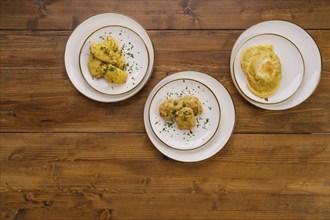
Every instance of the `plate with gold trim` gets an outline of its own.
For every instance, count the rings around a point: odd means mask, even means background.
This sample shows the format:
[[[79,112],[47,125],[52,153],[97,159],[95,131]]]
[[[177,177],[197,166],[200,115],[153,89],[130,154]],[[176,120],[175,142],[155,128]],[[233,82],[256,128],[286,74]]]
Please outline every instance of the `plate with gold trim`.
[[[149,108],[149,119],[150,125],[156,137],[166,145],[179,150],[192,150],[203,146],[212,139],[219,127],[221,115],[219,102],[212,90],[205,84],[196,80],[187,78],[177,78],[165,84],[157,90],[152,98]],[[190,130],[182,130],[178,128],[175,118],[168,120],[164,120],[159,113],[159,107],[164,100],[175,99],[179,102],[180,98],[190,96],[192,96],[198,99],[202,108],[202,113],[194,116],[196,123],[194,127]]]
[[[292,97],[299,88],[302,82],[304,75],[305,70],[304,65],[304,61],[300,51],[294,43],[284,37],[280,35],[274,34],[260,34],[249,39],[240,47],[234,59],[233,66],[233,78],[238,86],[241,92],[244,93],[247,98],[251,99],[256,102],[260,103],[269,104],[273,104],[282,102]],[[278,90],[274,94],[264,98],[259,97],[252,92],[248,86],[246,74],[243,71],[240,63],[243,52],[248,48],[262,45],[271,45],[275,53],[279,58],[281,65],[281,79]],[[268,58],[263,62],[270,62]],[[262,63],[262,61],[260,60],[257,62]]]
[[[311,96],[318,86],[321,77],[322,61],[320,51],[314,39],[301,27],[291,22],[280,20],[272,20],[268,21],[265,21],[252,26],[246,30],[239,36],[234,45],[231,52],[230,65],[231,74],[234,84],[243,97],[252,104],[263,109],[274,110],[283,110],[292,108],[302,103]],[[280,35],[291,41],[299,49],[304,61],[304,76],[301,84],[295,93],[288,99],[278,103],[268,104],[257,102],[247,97],[244,93],[240,92],[239,87],[234,78],[234,61],[237,53],[240,48],[247,40],[261,34],[275,34]]]
[[[75,29],[70,36],[65,47],[65,56],[64,58],[66,71],[69,78],[78,91],[87,97],[100,102],[118,102],[130,98],[141,90],[150,78],[154,67],[154,48],[151,40],[146,30],[136,21],[128,16],[116,13],[106,13],[93,16],[84,21],[79,25]],[[120,46],[126,54],[128,66],[125,70],[129,73],[126,83],[117,85],[107,82],[103,79],[94,79],[89,72],[87,64],[87,60],[89,55],[89,46],[91,42],[98,41],[102,42],[102,38],[112,35],[117,39]]]
[[[144,111],[144,125],[149,138],[156,148],[164,155],[175,160],[183,162],[195,162],[207,159],[218,153],[226,144],[229,140],[234,130],[235,124],[235,108],[231,97],[226,88],[218,81],[214,78],[206,74],[193,71],[185,71],[172,74],[160,81],[153,89],[150,93],[145,104]],[[158,121],[151,118],[157,115],[157,106],[159,102],[170,95],[174,97],[180,97],[180,94],[175,94],[186,88],[185,86],[180,86],[181,90],[171,91],[173,94],[167,94],[167,92],[159,92],[163,88],[166,90],[170,89],[174,86],[173,82],[183,84],[183,79],[187,80],[187,82],[196,82],[189,90],[189,86],[186,90],[187,93],[192,92],[196,88],[195,86],[205,85],[214,94],[209,98],[209,101],[213,100],[212,96],[214,96],[220,106],[213,106],[216,111],[218,107],[220,111],[219,116],[219,123],[215,132],[201,147],[200,144],[196,144],[197,148],[185,150],[174,148],[170,142],[170,146],[164,142],[164,140],[155,134],[156,129],[151,126]],[[206,112],[205,119],[212,114],[212,107]],[[203,94],[209,97],[209,92]],[[161,95],[157,97],[156,92]],[[203,106],[208,109],[208,105]],[[193,93],[197,96],[199,93]],[[185,147],[181,145],[181,149]],[[215,124],[217,120],[215,117]],[[218,114],[215,111],[214,114]]]
[[[79,64],[81,73],[89,85],[98,91],[106,94],[115,95],[127,93],[136,87],[141,83],[147,72],[149,64],[149,57],[147,48],[142,38],[137,33],[130,29],[123,26],[112,25],[99,28],[87,38],[81,48],[79,56]],[[88,59],[91,53],[90,50],[90,45],[94,42],[99,42],[101,43],[109,36],[113,37],[117,42],[120,50],[125,58],[126,63],[124,71],[128,72],[127,82],[120,84],[110,83],[102,77],[100,78],[95,78],[90,72],[88,66]]]

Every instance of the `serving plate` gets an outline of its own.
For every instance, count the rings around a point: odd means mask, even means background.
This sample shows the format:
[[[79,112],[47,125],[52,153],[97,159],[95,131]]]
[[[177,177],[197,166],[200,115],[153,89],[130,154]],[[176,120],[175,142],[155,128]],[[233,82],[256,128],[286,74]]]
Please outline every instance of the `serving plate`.
[[[103,27],[97,30],[87,37],[82,46],[80,51],[79,58],[79,62],[80,70],[87,83],[92,87],[98,91],[105,94],[114,95],[123,94],[129,92],[140,84],[146,75],[148,69],[149,63],[149,57],[148,50],[142,38],[134,31],[123,26],[112,25]],[[119,47],[122,51],[124,55],[126,62],[126,72],[128,73],[128,77],[126,82],[122,84],[118,84],[110,83],[103,78],[95,79],[91,74],[88,67],[88,59],[90,55],[90,45],[94,42],[98,42],[102,43],[107,36],[112,36],[117,40]]]
[[[235,124],[235,109],[231,97],[226,89],[219,81],[203,73],[192,71],[185,71],[170,75],[159,82],[150,93],[146,102],[144,109],[144,125],[149,138],[156,148],[162,153],[168,157],[178,161],[187,162],[192,162],[201,161],[211,157],[221,150],[229,140],[233,132]],[[212,138],[206,143],[200,147],[188,150],[176,149],[165,144],[160,138],[155,135],[150,118],[150,107],[157,92],[165,85],[174,81],[187,79],[206,85],[213,93],[221,108],[219,106],[221,118],[220,122],[216,131]],[[156,101],[154,104],[158,104]],[[211,115],[211,112],[207,113]]]
[[[302,56],[299,50],[295,44],[281,35],[273,34],[260,34],[249,39],[240,47],[234,59],[233,68],[233,76],[235,81],[242,93],[244,93],[247,98],[251,99],[256,102],[266,104],[273,104],[282,102],[288,99],[295,94],[295,93],[299,88],[302,82],[304,75],[304,61]],[[247,84],[246,74],[242,70],[240,62],[243,52],[248,48],[257,45],[272,45],[274,52],[279,58],[281,63],[282,71],[282,78],[277,92],[266,99],[259,97],[252,93]]]
[[[130,98],[142,89],[149,79],[153,71],[154,63],[154,49],[150,38],[146,30],[137,22],[133,19],[121,14],[115,13],[106,13],[102,14],[99,14],[89,18],[83,22],[73,31],[68,40],[65,49],[65,54],[64,58],[66,71],[69,78],[72,83],[79,92],[91,99],[102,102],[118,102]],[[129,37],[135,35],[139,37],[144,43],[149,59],[148,65],[144,74],[138,75],[143,78],[132,80],[130,84],[126,84],[129,86],[121,89],[117,88],[113,93],[109,92],[100,91],[102,86],[96,85],[89,81],[88,83],[82,72],[80,66],[81,59],[83,59],[80,55],[86,54],[86,51],[82,52],[87,46],[86,40],[90,37],[98,37],[95,33],[99,30],[103,31],[104,30],[111,32],[115,26],[119,27],[118,37],[121,29],[122,30],[122,34],[121,38]],[[108,27],[112,27],[110,31],[109,31]],[[142,47],[141,43],[137,44]],[[127,33],[129,29],[130,33]]]
[[[283,110],[295,107],[303,102],[313,94],[320,80],[321,72],[321,56],[317,45],[311,36],[302,28],[290,22],[278,20],[272,20],[259,23],[249,28],[242,33],[236,41],[232,49],[230,61],[230,69],[234,84],[243,97],[252,104],[263,109],[274,110]],[[274,34],[281,35],[295,44],[301,53],[304,61],[304,68],[305,70],[302,82],[300,86],[293,96],[282,102],[273,104],[260,103],[248,98],[245,94],[240,91],[239,87],[234,79],[234,62],[237,52],[246,41],[260,34]]]
[[[151,100],[149,108],[149,119],[150,125],[155,136],[166,145],[173,148],[181,150],[190,150],[198,148],[210,141],[215,134],[220,124],[220,105],[215,95],[207,85],[193,79],[185,78],[179,78],[168,82],[157,90]],[[191,96],[191,95],[199,99],[201,103],[203,110],[202,114],[196,116],[196,126],[191,130],[182,130],[178,129],[175,119],[169,120],[164,120],[159,114],[159,107],[166,99],[171,98],[178,99],[185,96]]]

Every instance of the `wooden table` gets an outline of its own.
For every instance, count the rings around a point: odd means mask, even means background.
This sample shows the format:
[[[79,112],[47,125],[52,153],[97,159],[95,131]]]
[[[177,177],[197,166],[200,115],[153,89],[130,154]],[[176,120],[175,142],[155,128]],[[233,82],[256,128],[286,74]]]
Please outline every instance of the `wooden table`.
[[[310,1],[306,0],[297,1],[189,0],[134,0],[90,1],[2,0],[0,21],[1,47],[0,55],[1,63],[1,219],[191,219],[329,219],[329,151],[330,15],[329,0]],[[205,161],[190,163],[177,162],[161,154],[153,145],[146,134],[143,121],[144,105],[149,93],[160,80],[176,72],[190,70],[203,72],[217,79],[228,89],[236,108],[236,127],[230,140],[220,152]],[[315,40],[319,47],[322,57],[322,70],[320,83],[311,97],[297,107],[281,111],[273,111],[257,108],[245,100],[237,91],[230,76],[229,62],[231,50],[236,40],[244,30],[257,23],[274,19],[287,20],[304,28]],[[119,103],[101,103],[87,98],[76,90],[68,78],[64,64],[64,49],[69,36],[77,25],[91,16],[108,12],[119,12],[134,18],[147,29],[155,47],[155,67],[151,78],[143,89],[133,97]]]

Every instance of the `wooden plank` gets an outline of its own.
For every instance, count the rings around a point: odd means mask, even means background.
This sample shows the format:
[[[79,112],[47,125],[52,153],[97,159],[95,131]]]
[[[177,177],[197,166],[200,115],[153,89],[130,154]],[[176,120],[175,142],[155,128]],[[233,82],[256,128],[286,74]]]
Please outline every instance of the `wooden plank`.
[[[41,219],[56,220],[60,219],[81,220],[99,219],[101,220],[124,219],[132,219],[137,220],[154,219],[156,215],[158,219],[181,219],[198,220],[202,219],[215,220],[223,219],[234,220],[241,220],[243,215],[245,219],[265,220],[266,219],[280,220],[285,219],[289,220],[298,219],[313,220],[317,219],[320,220],[324,219],[324,220],[328,219],[329,214],[322,212],[307,213],[303,212],[299,213],[287,211],[253,211],[249,210],[241,211],[226,211],[208,210],[202,211],[193,209],[188,211],[167,209],[166,211],[159,211],[161,210],[151,208],[137,211],[138,210],[124,209],[113,209],[109,208],[101,209],[88,209],[90,208],[76,209],[40,208],[33,209],[17,209],[9,210],[11,209],[4,210],[2,215],[3,219],[7,220],[16,218],[17,219]]]
[[[66,174],[57,177],[47,176],[38,173],[31,175],[30,180],[26,177],[10,176],[6,174],[1,189],[1,193],[15,193],[28,194],[32,192],[51,193],[60,192],[69,194],[72,193],[89,193],[100,194],[104,193],[121,194],[143,194],[147,193],[162,194],[175,194],[196,193],[196,191],[203,194],[214,193],[254,194],[292,195],[326,197],[328,194],[327,179],[320,177],[298,177],[277,179],[267,178],[240,178],[239,174],[232,178],[225,177],[221,178],[200,176],[198,177],[185,176],[179,177],[162,177],[158,175],[135,175],[133,174],[129,175],[125,173],[121,174],[101,174],[98,176],[87,173],[83,175],[74,174],[70,176]],[[21,182],[26,182],[23,187]]]
[[[146,194],[122,194],[104,193],[100,194],[84,192],[68,193],[56,192],[58,193],[46,193],[35,191],[36,192],[18,193],[3,193],[3,199],[8,202],[3,204],[3,208],[9,209],[13,207],[30,209],[35,208],[41,208],[45,206],[56,208],[106,208],[110,207],[114,209],[121,209],[129,211],[140,208],[152,208],[159,211],[163,209],[176,211],[180,210],[186,212],[191,209],[202,211],[212,210],[212,205],[217,204],[216,210],[221,211],[242,211],[246,210],[253,211],[272,211],[278,209],[278,211],[289,211],[298,213],[300,212],[309,213],[322,212],[325,214],[328,207],[328,200],[326,196],[322,197],[303,195],[286,195],[256,194],[214,193],[206,194],[202,193],[162,194],[144,193]],[[315,206],[320,209],[315,210]],[[285,203],[282,202],[285,198]],[[174,202],[175,206],[172,205]]]
[[[232,82],[228,65],[231,49],[240,32],[234,31],[213,31],[209,32],[199,31],[180,31],[175,33],[170,31],[154,31],[150,33],[155,45],[156,59],[155,71],[144,89],[128,100],[118,103],[100,103],[87,99],[76,90],[67,77],[63,63],[64,48],[69,32],[39,32],[35,33],[21,32],[1,32],[1,86],[0,90],[1,98],[1,132],[64,132],[144,132],[143,117],[143,109],[146,98],[154,86],[162,79],[168,75],[179,71],[192,70],[204,72],[216,78],[226,87],[233,98],[236,109],[237,120],[235,133],[272,133],[324,133],[329,132],[329,106],[330,64],[329,43],[326,39],[330,36],[330,31],[326,31],[310,31],[320,47],[323,60],[323,66],[320,83],[313,95],[298,107],[285,111],[268,111],[257,108],[248,103],[239,94]],[[200,39],[205,39],[205,44],[200,46]],[[131,121],[129,123],[122,123],[123,119]],[[85,126],[80,126],[83,121]],[[319,119],[316,124],[315,118]]]
[[[290,21],[309,29],[328,29],[330,25],[329,22],[329,13],[330,7],[327,0],[316,1],[303,0],[298,3],[294,0],[286,1],[277,1],[267,0],[263,1],[225,0],[222,1],[212,0],[205,1],[201,0],[185,0],[181,1],[171,0],[154,1],[150,0],[146,1],[128,0],[124,1],[120,0],[111,1],[97,0],[91,2],[87,0],[79,1],[79,5],[74,1],[35,1],[29,0],[23,1],[1,0],[1,6],[0,29],[49,30],[71,30],[87,18],[99,13],[115,12],[122,13],[134,18],[148,29],[244,29],[256,23],[267,20],[277,19]]]
[[[220,163],[206,163],[205,168],[200,168],[200,171],[194,171],[189,175],[186,173],[191,171],[186,167],[196,168],[191,166],[176,165],[177,168],[171,165],[167,165],[163,162],[157,162],[151,161],[145,162],[136,161],[132,160],[131,163],[126,162],[84,162],[74,162],[50,163],[31,162],[30,164],[18,162],[14,163],[3,162],[1,190],[1,194],[12,193],[25,194],[34,193],[55,193],[59,192],[69,194],[82,193],[101,194],[105,193],[114,194],[142,194],[146,193],[165,194],[176,194],[193,193],[197,192],[203,194],[214,193],[255,194],[294,195],[324,197],[328,197],[328,185],[329,177],[323,176],[328,170],[329,165],[321,164],[280,164],[275,169],[275,165],[246,163],[237,164],[232,162]],[[149,165],[159,167],[158,169],[144,168]],[[172,169],[172,174],[168,171],[163,171],[163,169]],[[216,169],[217,171],[209,171],[206,169]],[[274,172],[273,177],[268,171]],[[136,165],[136,171],[134,171],[134,162]]]
[[[24,195],[37,196],[41,194],[54,194],[78,195],[82,194],[93,195],[105,194],[116,195],[155,194],[159,195],[182,194],[250,194],[257,195],[261,194],[277,196],[327,197],[329,176],[324,174],[329,170],[329,135],[297,135],[271,134],[259,135],[256,141],[256,135],[237,134],[233,136],[227,146],[216,155],[209,159],[198,163],[183,163],[168,159],[157,151],[144,134],[132,134],[128,135],[118,134],[11,134],[2,134],[1,163],[1,171],[2,179],[0,187],[1,194],[14,203],[10,198],[19,198],[22,204]],[[15,196],[11,197],[13,192]]]
[[[98,133],[1,133],[1,150],[0,161],[9,163],[14,161],[25,163],[36,161],[54,163],[81,161],[98,161],[103,162],[135,160],[138,161],[161,160],[166,164],[168,160],[154,147],[146,134]],[[248,163],[252,161],[256,163],[275,164],[279,163],[283,164],[312,163],[321,164],[328,163],[329,145],[328,146],[329,135],[325,134],[317,134],[313,135],[305,134],[257,134],[257,140],[255,134],[234,134],[231,138],[226,146],[216,155],[205,162],[206,164],[210,161],[219,162]],[[187,165],[186,166],[199,167],[199,165]],[[174,160],[170,162],[177,164]]]
[[[237,212],[237,217],[246,212],[260,213],[275,212],[282,212],[289,213],[289,216],[318,216],[324,219],[330,215],[327,213],[328,201],[327,197],[275,195],[263,194],[216,194],[216,193],[208,195],[202,194],[167,194],[163,195],[155,194],[135,194],[137,195],[109,194],[96,195],[85,193],[70,194],[60,193],[49,194],[37,193],[23,196],[19,193],[4,193],[3,198],[10,201],[15,200],[14,204],[6,204],[3,208],[10,209],[13,205],[18,209],[34,209],[41,208],[45,206],[50,209],[59,209],[63,208],[78,209],[111,209],[114,217],[116,213],[122,215],[126,213],[127,216],[143,216],[147,213],[153,214],[154,217],[156,213],[161,213],[161,219],[165,219],[169,212],[182,213],[178,216],[185,214],[189,220],[190,215],[201,218],[207,216],[220,217],[222,213],[230,212],[231,213]],[[169,215],[173,218],[175,216]]]

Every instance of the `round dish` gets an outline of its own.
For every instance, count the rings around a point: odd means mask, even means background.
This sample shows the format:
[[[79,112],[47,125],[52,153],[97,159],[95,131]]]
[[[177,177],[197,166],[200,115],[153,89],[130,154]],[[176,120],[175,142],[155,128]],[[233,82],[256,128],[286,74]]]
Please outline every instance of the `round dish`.
[[[139,92],[148,81],[152,73],[154,65],[154,50],[152,42],[145,29],[138,23],[134,20],[124,15],[113,13],[106,13],[104,14],[100,14],[89,18],[80,24],[73,32],[70,36],[66,44],[64,61],[67,73],[70,80],[77,90],[87,97],[94,100],[102,102],[118,102],[129,98]],[[101,28],[107,27],[109,26],[120,26],[133,31],[140,37],[145,44],[149,57],[149,63],[144,78],[133,88],[125,93],[112,95],[103,93],[96,90],[87,83],[80,70],[79,63],[79,59],[80,51],[86,39],[93,33]]]
[[[239,49],[234,59],[233,66],[233,72],[234,79],[240,90],[250,99],[258,103],[271,104],[279,103],[284,101],[291,97],[297,91],[301,84],[304,76],[304,61],[302,56],[298,48],[290,41],[284,37],[279,35],[273,34],[262,34],[253,37],[246,41]],[[264,45],[269,44],[273,45],[274,53],[277,54],[280,59],[281,64],[282,68],[282,79],[279,87],[277,92],[271,96],[266,99],[261,98],[252,93],[247,84],[246,76],[241,67],[240,60],[245,49],[257,45]]]
[[[252,104],[263,109],[274,110],[283,110],[295,107],[305,101],[315,90],[319,82],[321,74],[321,57],[320,52],[314,40],[305,30],[298,26],[286,21],[274,20],[272,21],[268,21],[257,24],[244,31],[237,40],[232,49],[230,62],[231,76],[234,79],[233,63],[234,63],[235,57],[239,49],[248,39],[261,34],[275,34],[283,36],[295,44],[301,53],[305,66],[305,73],[301,85],[293,96],[282,102],[270,105],[256,102],[246,97],[244,93],[240,93],[244,98]],[[233,80],[235,86],[239,88],[235,81]]]
[[[146,102],[144,110],[144,123],[146,131],[151,141],[159,151],[168,157],[178,161],[187,162],[195,162],[204,160],[214,155],[224,147],[233,133],[235,122],[235,109],[231,97],[223,85],[215,79],[205,74],[192,71],[186,71],[170,75],[158,83],[150,93]],[[149,118],[149,111],[152,100],[158,90],[166,84],[178,79],[187,79],[194,80],[208,86],[209,89],[213,92],[221,107],[220,110],[221,119],[217,130],[213,137],[205,144],[201,147],[190,150],[180,150],[169,147],[165,144],[154,134]]]
[[[204,84],[193,79],[182,78],[178,78],[165,84],[157,90],[152,98],[149,108],[149,119],[150,125],[156,137],[166,145],[179,150],[190,150],[198,148],[210,141],[216,132],[220,123],[220,106],[218,101],[211,89]],[[159,107],[163,101],[169,98],[173,98],[177,99],[189,95],[197,97],[201,102],[203,110],[202,114],[195,116],[196,120],[196,126],[191,130],[179,130],[174,119],[170,120],[165,120],[159,116]]]
[[[147,72],[149,64],[149,58],[148,51],[144,42],[140,36],[132,30],[122,26],[107,26],[99,29],[92,33],[84,42],[82,46],[80,51],[79,62],[80,69],[83,76],[89,85],[98,91],[107,94],[112,95],[116,95],[126,93],[133,89],[141,83],[145,76]],[[88,65],[88,59],[90,55],[90,47],[91,43],[96,42],[102,42],[106,37],[111,35],[118,41],[119,47],[123,51],[127,65],[126,70],[129,75],[126,82],[122,84],[115,84],[107,82],[104,78],[97,79],[92,76],[89,70]]]
[[[116,95],[126,93],[130,91],[140,84],[145,76],[147,72],[149,64],[149,57],[147,48],[144,42],[140,36],[132,30],[125,27],[119,26],[107,26],[99,29],[94,32],[87,38],[82,46],[80,51],[79,62],[80,70],[88,84],[99,92],[111,95]],[[127,66],[126,70],[129,75],[128,75],[126,83],[120,84],[115,84],[107,82],[104,78],[97,79],[92,76],[88,68],[88,58],[90,54],[90,47],[91,43],[96,42],[102,42],[109,35],[113,36],[118,42],[119,46],[122,50],[124,54],[126,61]]]

